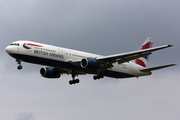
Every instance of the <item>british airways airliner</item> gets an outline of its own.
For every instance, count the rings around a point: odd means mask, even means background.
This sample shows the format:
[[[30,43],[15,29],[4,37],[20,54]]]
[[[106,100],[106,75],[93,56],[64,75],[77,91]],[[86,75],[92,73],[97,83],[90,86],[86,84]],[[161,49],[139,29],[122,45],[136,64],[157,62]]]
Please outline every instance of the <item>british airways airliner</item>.
[[[25,62],[37,64],[47,66],[40,69],[40,73],[43,77],[48,78],[59,78],[63,74],[71,74],[73,79],[69,81],[69,85],[75,84],[80,82],[79,79],[74,79],[79,75],[92,74],[94,75],[93,79],[95,80],[100,79],[104,77],[119,78],[124,78],[137,77],[151,75],[152,71],[168,67],[175,65],[175,64],[164,65],[150,68],[146,68],[148,61],[149,56],[152,52],[173,46],[171,45],[165,45],[152,48],[153,38],[149,37],[146,40],[139,49],[139,50],[131,52],[105,56],[78,51],[60,47],[57,47],[40,43],[28,41],[16,41],[12,43],[6,47],[6,52],[11,56],[16,59],[16,60],[19,65],[17,68],[20,70],[23,68],[21,64],[22,61]]]

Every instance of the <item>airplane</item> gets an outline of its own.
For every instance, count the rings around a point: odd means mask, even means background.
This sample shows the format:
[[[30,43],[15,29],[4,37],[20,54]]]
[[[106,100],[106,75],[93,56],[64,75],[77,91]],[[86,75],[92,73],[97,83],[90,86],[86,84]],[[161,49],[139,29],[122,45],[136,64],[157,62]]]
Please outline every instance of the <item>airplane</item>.
[[[16,41],[11,44],[5,48],[6,52],[12,57],[16,59],[16,61],[19,65],[16,69],[20,70],[23,68],[21,64],[22,61],[25,62],[42,65],[47,66],[40,69],[40,73],[42,77],[49,78],[59,78],[63,74],[71,74],[73,79],[69,81],[69,85],[75,84],[80,82],[80,80],[74,78],[79,75],[94,74],[93,79],[95,80],[100,79],[106,77],[116,78],[116,79],[120,78],[124,78],[137,77],[151,75],[152,71],[172,66],[177,64],[172,64],[154,67],[146,68],[150,54],[155,51],[174,46],[172,45],[165,45],[151,48],[153,44],[154,38],[148,37],[142,45],[137,51],[105,56],[84,52],[55,46],[34,42],[22,40]]]

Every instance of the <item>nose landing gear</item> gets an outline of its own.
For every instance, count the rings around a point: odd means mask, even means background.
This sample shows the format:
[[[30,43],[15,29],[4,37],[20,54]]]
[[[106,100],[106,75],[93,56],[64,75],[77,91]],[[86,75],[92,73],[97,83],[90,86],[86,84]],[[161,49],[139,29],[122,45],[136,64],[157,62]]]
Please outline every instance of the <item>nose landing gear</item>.
[[[19,70],[21,70],[23,68],[21,64],[21,60],[16,60],[17,64],[18,64],[20,65],[16,68]]]

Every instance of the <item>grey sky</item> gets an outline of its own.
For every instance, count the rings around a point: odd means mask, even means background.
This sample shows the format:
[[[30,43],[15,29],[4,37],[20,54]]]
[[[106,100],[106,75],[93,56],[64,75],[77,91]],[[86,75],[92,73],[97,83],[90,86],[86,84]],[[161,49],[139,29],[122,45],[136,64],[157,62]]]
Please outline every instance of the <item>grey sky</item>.
[[[34,117],[33,113],[28,113],[24,112],[20,114],[18,114],[18,116],[17,120],[33,120],[33,115]]]
[[[0,0],[0,38],[1,42],[0,47],[0,98],[0,119],[20,120],[22,116],[27,118],[27,120],[47,120],[51,119],[56,120],[63,119],[70,120],[74,119],[83,120],[102,119],[107,120],[112,119],[117,120],[121,119],[134,120],[134,119],[141,120],[148,119],[146,120],[158,119],[162,120],[177,119],[180,117],[179,112],[180,107],[179,103],[180,99],[179,92],[180,91],[179,84],[180,72],[179,65],[163,70],[153,72],[153,76],[144,77],[137,79],[136,78],[119,80],[108,78],[98,81],[93,81],[92,76],[79,76],[81,81],[79,85],[70,86],[67,82],[72,78],[64,74],[59,80],[48,80],[41,77],[39,73],[40,66],[23,63],[24,68],[21,72],[16,69],[17,65],[14,59],[7,55],[5,51],[5,47],[14,41],[24,39],[73,49],[85,51],[98,54],[107,55],[137,50],[147,37],[154,37],[154,42],[153,46],[157,46],[167,44],[175,45],[171,48],[156,52],[151,55],[148,67],[172,63],[180,64],[179,52],[180,36],[179,37],[180,25],[179,6],[180,2],[176,0],[153,0],[149,1],[137,0],[94,0],[88,1],[78,0],[74,1],[70,0],[15,0]]]

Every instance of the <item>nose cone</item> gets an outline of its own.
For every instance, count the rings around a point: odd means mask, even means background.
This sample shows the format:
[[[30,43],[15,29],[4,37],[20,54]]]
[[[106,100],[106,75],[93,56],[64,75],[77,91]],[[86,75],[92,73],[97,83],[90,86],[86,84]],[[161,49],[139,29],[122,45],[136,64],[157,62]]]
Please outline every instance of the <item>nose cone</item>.
[[[11,47],[9,46],[8,45],[5,49],[8,54],[12,53],[11,52]]]

